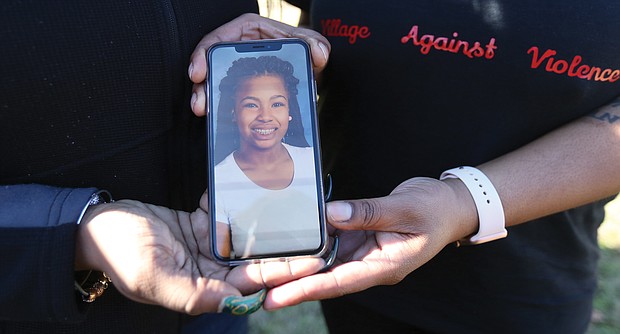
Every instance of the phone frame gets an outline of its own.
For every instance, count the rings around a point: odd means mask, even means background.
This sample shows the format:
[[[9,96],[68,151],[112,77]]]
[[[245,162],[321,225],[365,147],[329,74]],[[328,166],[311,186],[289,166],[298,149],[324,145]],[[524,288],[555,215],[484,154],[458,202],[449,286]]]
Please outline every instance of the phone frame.
[[[315,257],[323,256],[327,251],[328,240],[325,213],[325,196],[324,191],[317,111],[317,98],[316,83],[313,73],[310,49],[307,43],[301,39],[292,38],[276,39],[255,40],[236,42],[219,42],[211,46],[207,52],[207,77],[205,87],[207,99],[206,107],[207,113],[207,146],[208,204],[211,254],[217,262],[229,265],[235,265],[265,261],[283,261],[293,258],[310,256]],[[307,87],[307,100],[302,101],[302,97],[298,94],[297,99],[301,108],[302,104],[307,108],[308,114],[306,119],[309,129],[303,131],[309,136],[314,158],[314,177],[316,188],[316,196],[318,215],[318,230],[320,241],[319,246],[313,249],[293,250],[260,255],[255,255],[244,258],[230,258],[221,256],[217,251],[217,231],[215,181],[215,170],[216,162],[214,157],[216,132],[216,122],[217,112],[215,97],[214,90],[219,89],[219,82],[215,74],[214,67],[222,65],[213,63],[213,54],[223,48],[234,48],[237,56],[234,60],[246,57],[257,57],[263,55],[277,55],[283,46],[288,44],[294,44],[302,46],[304,59],[303,63],[305,75],[307,81],[303,87]],[[298,78],[301,82],[303,78]]]

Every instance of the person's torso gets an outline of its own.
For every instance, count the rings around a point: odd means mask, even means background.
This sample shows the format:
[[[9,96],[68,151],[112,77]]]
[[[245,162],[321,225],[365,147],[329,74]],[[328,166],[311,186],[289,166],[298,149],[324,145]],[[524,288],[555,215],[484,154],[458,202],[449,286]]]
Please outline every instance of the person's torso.
[[[321,133],[324,143],[326,171],[333,174],[336,196],[348,195],[371,196],[384,195],[403,180],[418,175],[437,177],[444,169],[465,164],[475,165],[497,157],[522,145],[613,100],[619,92],[620,65],[617,56],[620,52],[620,44],[615,42],[620,32],[620,23],[615,18],[620,5],[603,2],[581,2],[439,1],[313,1],[312,26],[327,37],[333,46],[320,94]],[[365,157],[365,168],[357,168],[358,157]]]
[[[169,191],[190,191],[178,187],[178,182],[205,184],[204,180],[185,180],[185,172],[199,170],[204,175],[204,142],[201,136],[203,120],[195,118],[189,109],[191,86],[187,73],[190,55],[200,38],[213,29],[245,12],[257,12],[256,1],[238,1],[226,5],[217,1],[166,1],[141,2],[85,2],[61,5],[45,1],[7,1],[0,5],[0,40],[4,46],[0,52],[0,88],[1,160],[0,183],[40,183],[66,187],[84,187],[93,186],[108,189],[117,198],[131,198],[161,204],[169,204]],[[184,172],[182,165],[196,164]]]
[[[620,23],[616,18],[620,5],[601,1],[457,1],[342,1],[314,0],[311,17],[313,27],[327,36],[332,46],[328,67],[323,74],[319,92],[320,126],[325,169],[333,178],[334,199],[386,196],[400,182],[415,176],[438,177],[443,170],[462,165],[478,165],[515,149],[614,100],[619,93],[620,55]],[[589,321],[591,300],[596,284],[596,230],[603,217],[602,203],[596,203],[508,229],[508,238],[483,245],[465,248],[446,247],[440,254],[395,286],[374,288],[350,298],[373,309],[435,332],[525,332],[566,333],[584,330]],[[620,121],[604,115],[597,115],[607,122]]]

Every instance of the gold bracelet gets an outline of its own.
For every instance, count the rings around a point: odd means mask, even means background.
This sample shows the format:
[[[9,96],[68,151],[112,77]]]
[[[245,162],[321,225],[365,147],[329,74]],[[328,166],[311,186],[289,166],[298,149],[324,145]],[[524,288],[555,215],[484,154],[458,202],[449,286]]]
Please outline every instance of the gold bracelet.
[[[111,282],[111,278],[104,272],[101,272],[101,277],[89,288],[85,289],[80,285],[84,284],[92,272],[91,270],[81,284],[74,280],[74,286],[76,290],[80,293],[84,302],[90,303],[94,302],[97,298],[101,296],[108,287]]]
[[[81,286],[85,284],[92,273],[91,269],[84,279],[79,283],[74,280],[74,288],[81,294],[83,302],[92,303],[96,299],[102,295],[112,281],[108,275],[104,272],[101,272],[101,277],[89,288],[85,289]],[[78,218],[77,223],[79,225],[88,208],[88,207],[102,203],[107,203],[114,202],[109,192],[105,190],[101,190],[92,194],[90,200],[83,209]]]

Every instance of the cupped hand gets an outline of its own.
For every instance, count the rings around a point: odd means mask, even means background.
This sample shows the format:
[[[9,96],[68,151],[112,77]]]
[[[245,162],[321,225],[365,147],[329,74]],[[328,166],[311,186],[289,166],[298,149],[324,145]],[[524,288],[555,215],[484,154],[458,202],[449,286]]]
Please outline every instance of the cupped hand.
[[[337,259],[337,265],[327,272],[305,277],[272,289],[268,294],[264,305],[265,309],[272,310],[297,304],[306,301],[333,298],[364,290],[373,286],[397,284],[407,275],[431,259],[448,244],[474,232],[477,224],[477,215],[474,203],[464,185],[457,180],[441,181],[429,178],[413,178],[402,183],[388,196],[380,198],[332,202],[327,205],[327,214],[330,224],[339,230],[340,248]]]
[[[204,90],[204,82],[207,74],[206,53],[209,47],[217,42],[224,42],[248,40],[288,38],[301,38],[309,44],[315,74],[320,73],[326,65],[329,57],[330,45],[326,38],[314,30],[291,26],[284,23],[263,17],[256,14],[244,14],[214,30],[201,39],[191,56],[188,72],[190,80],[194,83],[191,101],[191,107],[196,116],[204,116],[206,98]]]
[[[100,270],[106,272],[117,289],[128,298],[143,303],[160,305],[173,310],[190,314],[221,311],[223,300],[228,297],[246,295],[266,287],[272,287],[303,276],[317,272],[325,263],[321,258],[303,259],[285,262],[270,262],[234,267],[218,264],[210,257],[209,226],[206,212],[200,209],[192,213],[183,212],[130,200],[121,201],[89,207],[78,230],[78,240],[76,248],[76,268]]]

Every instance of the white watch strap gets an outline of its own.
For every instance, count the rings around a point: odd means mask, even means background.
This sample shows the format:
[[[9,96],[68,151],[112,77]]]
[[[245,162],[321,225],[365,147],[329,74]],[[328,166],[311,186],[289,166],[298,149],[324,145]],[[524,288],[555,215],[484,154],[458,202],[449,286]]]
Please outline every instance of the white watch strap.
[[[459,240],[460,244],[467,245],[473,245],[487,242],[506,237],[507,233],[505,226],[505,217],[502,204],[498,194],[495,188],[489,179],[479,170],[475,168],[466,166],[455,168],[443,172],[440,177],[440,181],[449,178],[458,178],[466,185],[475,203],[479,220],[479,229],[477,233],[468,239]]]

